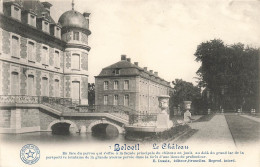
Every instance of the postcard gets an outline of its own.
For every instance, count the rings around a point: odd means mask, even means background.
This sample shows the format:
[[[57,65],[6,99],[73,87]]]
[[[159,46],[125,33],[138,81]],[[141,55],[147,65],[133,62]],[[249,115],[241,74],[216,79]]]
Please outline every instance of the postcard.
[[[259,167],[260,121],[260,97],[259,71],[260,35],[260,1],[254,0],[164,0],[40,0],[0,0],[0,150],[0,167],[60,167],[74,167],[129,166],[206,167],[211,166],[224,167]]]

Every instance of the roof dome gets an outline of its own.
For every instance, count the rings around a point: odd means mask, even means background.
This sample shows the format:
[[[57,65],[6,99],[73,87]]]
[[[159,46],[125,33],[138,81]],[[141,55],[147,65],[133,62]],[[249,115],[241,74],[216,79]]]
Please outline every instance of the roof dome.
[[[80,13],[74,10],[71,10],[66,12],[61,15],[58,21],[61,25],[63,27],[74,27],[79,28],[88,29],[88,23],[85,17]]]

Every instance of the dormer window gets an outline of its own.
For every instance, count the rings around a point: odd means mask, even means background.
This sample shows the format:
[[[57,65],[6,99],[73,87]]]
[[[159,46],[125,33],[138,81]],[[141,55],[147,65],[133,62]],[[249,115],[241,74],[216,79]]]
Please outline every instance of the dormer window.
[[[28,24],[32,26],[36,27],[36,16],[32,14],[28,13]]]
[[[56,27],[54,31],[54,36],[58,38],[61,38],[61,29],[58,27]]]
[[[115,69],[115,74],[118,75],[120,74],[120,69]]]
[[[11,17],[13,17],[13,18],[18,20],[21,21],[21,9],[17,7],[12,5],[11,12]]]
[[[49,23],[46,21],[42,21],[42,29],[44,32],[49,33]]]

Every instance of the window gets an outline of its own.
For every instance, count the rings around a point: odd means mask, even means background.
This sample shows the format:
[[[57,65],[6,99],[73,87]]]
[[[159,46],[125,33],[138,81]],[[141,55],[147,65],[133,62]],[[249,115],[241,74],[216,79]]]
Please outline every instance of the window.
[[[49,33],[49,23],[45,21],[43,21],[42,24],[42,30],[45,32]]]
[[[114,90],[118,90],[118,84],[119,82],[118,81],[114,81]]]
[[[78,54],[72,54],[71,63],[71,65],[72,63],[71,68],[75,70],[79,70],[80,68],[80,55]]]
[[[72,91],[71,89],[72,94],[72,98],[75,102],[76,99],[78,101],[80,98],[80,82],[78,81],[72,81]]]
[[[124,82],[124,90],[128,90],[129,88],[129,82],[130,81],[126,80]]]
[[[42,46],[42,64],[47,65],[48,65],[49,59],[48,48],[44,46],[43,48]]]
[[[107,105],[108,103],[108,95],[105,95],[104,98],[104,105]]]
[[[28,75],[28,95],[30,96],[34,96],[35,94],[34,78],[34,76],[32,75]]]
[[[33,14],[28,14],[28,24],[32,26],[36,27],[36,16],[32,15]]]
[[[19,76],[17,72],[12,72],[11,75],[11,95],[19,95]]]
[[[57,79],[55,79],[54,85],[55,97],[60,97],[60,93],[58,92],[60,92],[59,85],[59,80]]]
[[[60,58],[59,51],[55,51],[54,56],[55,56],[54,60],[54,64],[56,68],[60,68]]]
[[[20,56],[19,57],[20,53],[19,55],[20,48],[19,43],[19,38],[16,36],[12,36],[12,57],[14,57],[19,58]]]
[[[28,48],[27,52],[28,56],[28,60],[31,61],[35,62],[36,50],[35,44],[33,42],[29,41],[28,43],[28,47],[27,50]]]
[[[48,92],[49,88],[48,90],[48,84],[49,86],[48,82],[48,78],[44,77],[42,79],[42,86],[41,84],[42,90],[42,96],[48,96],[49,93]]]
[[[11,16],[16,19],[19,20],[21,20],[21,10],[17,7],[13,6],[12,9]]]
[[[124,95],[124,106],[129,106],[129,95]]]
[[[79,40],[79,32],[73,32],[73,40]]]
[[[55,30],[55,37],[60,38],[61,38],[61,33],[60,28],[56,27]]]
[[[118,105],[118,95],[114,95],[114,105]]]
[[[120,74],[120,70],[118,69],[116,69],[115,72],[116,75],[119,75]]]
[[[104,90],[108,90],[108,81],[104,81]]]

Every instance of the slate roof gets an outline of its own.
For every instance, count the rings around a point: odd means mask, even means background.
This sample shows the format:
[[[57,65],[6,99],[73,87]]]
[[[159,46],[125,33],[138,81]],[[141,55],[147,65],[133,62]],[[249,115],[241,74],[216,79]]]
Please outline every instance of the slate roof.
[[[55,22],[46,9],[45,9],[43,4],[38,0],[17,0],[13,1],[9,0],[5,0],[4,3],[16,3],[21,4],[22,8],[22,10],[26,10],[27,11],[31,10],[35,13],[37,14],[37,18],[42,18],[42,14],[44,13],[45,14],[45,18],[52,24],[56,24]]]
[[[170,83],[161,78],[154,73],[146,70],[137,65],[131,63],[130,61],[126,60],[122,60],[120,61],[115,63],[102,69],[102,70],[98,76],[96,76],[97,78],[108,77],[119,77],[136,76],[140,76],[142,77],[153,81],[164,85],[170,87]],[[118,69],[120,70],[120,74],[116,75],[115,74],[115,70]]]

